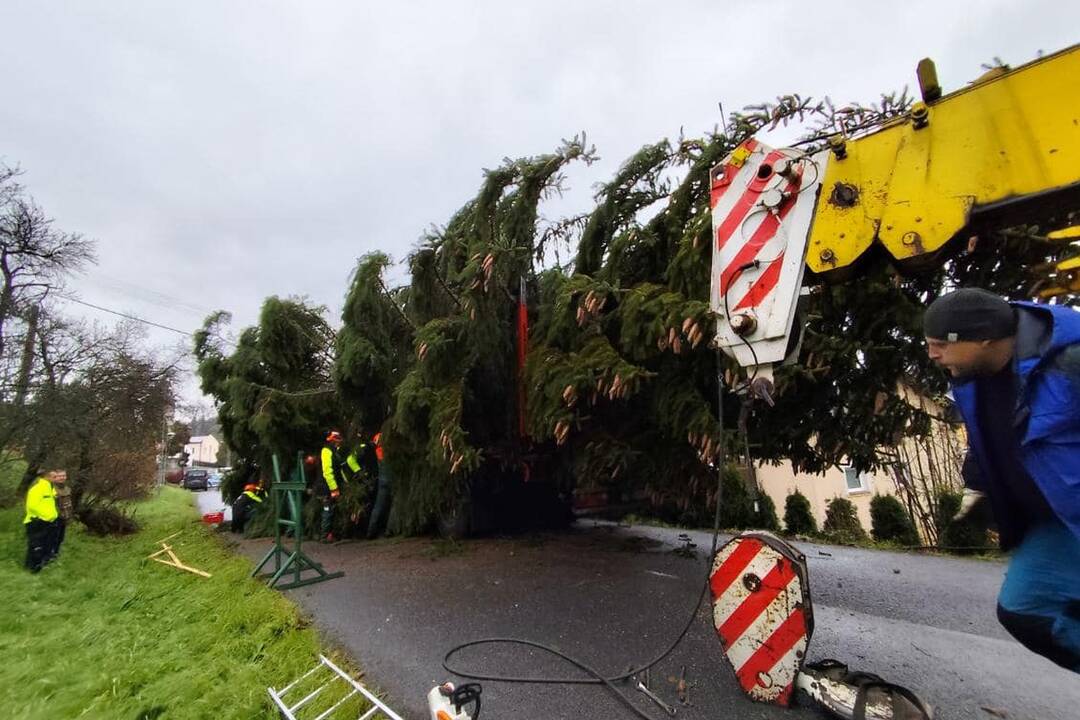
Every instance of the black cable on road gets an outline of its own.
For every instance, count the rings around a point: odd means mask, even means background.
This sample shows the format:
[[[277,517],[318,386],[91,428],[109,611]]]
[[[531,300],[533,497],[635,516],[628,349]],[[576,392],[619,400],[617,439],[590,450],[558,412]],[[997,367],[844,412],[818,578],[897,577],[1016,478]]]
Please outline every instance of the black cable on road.
[[[710,551],[706,559],[706,576],[696,602],[682,630],[670,645],[653,659],[624,673],[609,677],[578,660],[548,645],[526,639],[506,637],[483,638],[460,644],[450,649],[443,658],[443,668],[453,675],[474,680],[527,684],[583,684],[602,685],[637,716],[649,720],[653,719],[634,705],[627,695],[614,685],[658,664],[674,651],[685,637],[695,620],[708,589],[713,559],[716,553],[721,517],[723,475],[726,457],[726,449],[724,435],[722,354],[717,350],[718,418],[720,435],[719,450],[717,461],[718,471],[714,524]],[[487,644],[501,644],[527,646],[547,652],[579,668],[589,674],[587,678],[487,675],[458,669],[450,665],[450,657],[467,648]]]

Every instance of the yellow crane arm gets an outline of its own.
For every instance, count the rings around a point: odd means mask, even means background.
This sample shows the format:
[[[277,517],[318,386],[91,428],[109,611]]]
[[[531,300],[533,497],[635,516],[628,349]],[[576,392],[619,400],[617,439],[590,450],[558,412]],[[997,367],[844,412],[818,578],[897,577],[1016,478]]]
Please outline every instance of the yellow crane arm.
[[[860,135],[830,137],[828,147],[811,155],[793,148],[772,149],[754,137],[745,141],[712,170],[710,203],[714,233],[711,305],[718,315],[717,345],[767,382],[773,364],[789,357],[796,346],[795,308],[806,268],[824,279],[841,279],[855,272],[858,261],[874,248],[881,248],[900,268],[915,269],[941,264],[944,253],[980,234],[1034,223],[1047,238],[1072,243],[1080,232],[1080,112],[1080,44],[1015,68],[996,67],[967,87],[943,96],[931,60],[923,60],[917,68],[922,98],[906,113]],[[1080,290],[1080,259],[1070,258],[1048,267],[1032,269],[1048,273],[1039,292],[1046,297]]]
[[[936,263],[936,254],[959,236],[1030,222],[1039,222],[1043,231],[1068,225],[1070,212],[1080,210],[1080,44],[1013,69],[996,68],[966,88],[941,96],[932,61],[920,62],[919,77],[923,97],[906,116],[858,139],[833,138],[807,249],[807,266],[816,273],[827,275],[848,267],[877,243],[902,265]]]

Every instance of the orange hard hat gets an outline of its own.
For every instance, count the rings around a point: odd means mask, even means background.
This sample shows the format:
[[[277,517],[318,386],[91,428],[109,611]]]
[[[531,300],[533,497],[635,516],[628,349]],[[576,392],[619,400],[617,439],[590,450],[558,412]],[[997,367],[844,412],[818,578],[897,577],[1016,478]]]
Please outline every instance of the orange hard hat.
[[[258,484],[250,483],[244,486],[244,491],[257,491],[259,488]]]
[[[331,430],[328,434],[326,438],[327,442],[339,442],[343,440],[342,434],[336,430]]]

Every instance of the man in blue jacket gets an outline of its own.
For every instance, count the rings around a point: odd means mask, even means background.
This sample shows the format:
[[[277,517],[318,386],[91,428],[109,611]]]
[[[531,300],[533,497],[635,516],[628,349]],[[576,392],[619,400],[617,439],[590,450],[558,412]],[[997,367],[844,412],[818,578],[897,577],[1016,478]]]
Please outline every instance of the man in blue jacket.
[[[988,502],[999,530],[1002,549],[1014,551],[998,599],[997,615],[1001,623],[1022,645],[1064,667],[1080,673],[1080,313],[1066,307],[1007,301],[982,289],[965,288],[940,297],[928,307],[923,321],[930,359],[950,372],[954,398],[965,423],[969,442],[969,467],[977,472],[967,473],[964,510],[983,500]]]

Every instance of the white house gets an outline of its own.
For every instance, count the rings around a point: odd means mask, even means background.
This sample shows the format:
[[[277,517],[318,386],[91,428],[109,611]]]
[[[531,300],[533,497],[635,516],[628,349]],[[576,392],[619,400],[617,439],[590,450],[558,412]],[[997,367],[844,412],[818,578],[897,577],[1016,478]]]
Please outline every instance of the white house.
[[[204,466],[216,466],[220,443],[212,434],[203,436],[193,436],[184,447],[184,451],[189,455],[189,462],[191,467]]]

